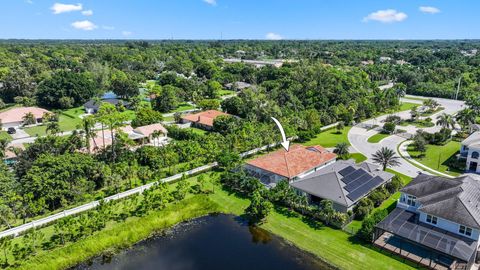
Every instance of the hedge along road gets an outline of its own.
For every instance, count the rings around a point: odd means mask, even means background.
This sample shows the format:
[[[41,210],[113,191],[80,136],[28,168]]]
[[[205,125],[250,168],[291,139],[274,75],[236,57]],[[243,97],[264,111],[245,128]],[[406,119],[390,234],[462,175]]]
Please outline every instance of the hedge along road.
[[[51,223],[62,218],[90,210],[98,206],[101,200],[96,200],[71,209],[65,210],[59,213],[26,223],[22,225],[12,228],[0,232],[0,238],[10,236],[17,236],[23,232],[37,227],[41,227]],[[181,173],[147,184],[104,198],[103,201],[107,202],[110,201],[125,198],[135,194],[139,194],[150,188],[157,183],[162,182],[166,183],[181,179],[185,176],[189,176],[210,170],[218,166],[217,161],[209,164],[201,166],[185,172]],[[274,144],[267,145],[247,151],[239,155],[243,158],[255,154],[259,152],[279,145],[281,143],[272,143]]]
[[[397,115],[404,119],[410,118],[410,111],[404,111],[393,114],[388,114],[372,119],[367,120],[358,125],[351,128],[348,134],[348,138],[351,145],[356,151],[361,153],[368,157],[368,162],[372,162],[372,155],[382,147],[393,149],[400,158],[401,156],[397,149],[400,144],[405,140],[405,138],[395,135],[386,138],[377,143],[369,143],[368,138],[380,131],[373,129],[368,130],[360,126],[383,125],[383,121],[390,115]],[[435,100],[445,109],[430,116],[433,122],[437,121],[436,116],[444,112],[448,114],[455,114],[464,107],[464,102],[455,100],[436,98],[432,98]],[[419,172],[427,174],[431,174],[430,172],[415,166],[406,160],[402,158],[399,160],[400,166],[393,168],[397,171],[410,177],[416,177]],[[401,127],[402,129],[406,129],[409,134],[415,134],[418,129],[417,127],[411,125],[406,127]],[[421,129],[428,132],[435,132],[441,129],[438,125],[433,127]],[[403,101],[411,101],[407,99],[403,99]]]

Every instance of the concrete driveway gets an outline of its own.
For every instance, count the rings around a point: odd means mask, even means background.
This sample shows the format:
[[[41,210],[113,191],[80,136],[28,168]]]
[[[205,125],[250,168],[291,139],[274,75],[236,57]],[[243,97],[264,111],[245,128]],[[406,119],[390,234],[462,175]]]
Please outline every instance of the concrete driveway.
[[[358,152],[362,153],[367,157],[369,162],[371,162],[372,155],[382,147],[387,147],[394,150],[399,157],[400,155],[397,150],[397,146],[406,139],[397,135],[390,136],[377,143],[370,143],[367,141],[369,137],[379,132],[379,129],[373,129],[369,130],[361,127],[367,125],[377,125],[382,126],[384,121],[389,115],[384,115],[376,118],[367,120],[358,125],[351,128],[348,134],[348,138],[352,147]],[[429,117],[436,123],[436,117],[442,113],[454,114],[464,108],[464,103],[465,102],[438,98],[433,98],[445,108],[445,109]],[[400,161],[401,165],[392,169],[411,177],[417,176],[419,172],[431,174],[419,168],[418,168],[402,158]],[[418,129],[417,127],[411,125],[400,128],[407,130],[408,133],[415,134]],[[405,119],[410,118],[409,110],[393,114]],[[430,132],[438,131],[441,127],[436,126],[428,128],[424,128],[423,130]],[[415,100],[409,100],[407,95],[407,97],[401,100],[414,103],[421,103],[421,101]]]

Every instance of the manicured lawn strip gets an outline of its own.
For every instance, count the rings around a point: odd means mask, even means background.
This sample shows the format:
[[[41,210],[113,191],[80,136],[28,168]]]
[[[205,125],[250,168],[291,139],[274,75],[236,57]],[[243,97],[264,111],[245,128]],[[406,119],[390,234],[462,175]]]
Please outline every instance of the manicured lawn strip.
[[[200,135],[204,135],[208,132],[206,131],[205,130],[193,127],[190,127],[189,130],[191,130],[195,133]]]
[[[369,137],[367,141],[370,143],[377,143],[384,139],[385,138],[390,137],[388,136],[392,136],[390,134],[378,133],[374,135],[370,137]]]
[[[229,90],[224,90],[226,89],[222,90],[219,92],[220,97],[221,96],[231,95],[235,93],[235,91]]]
[[[350,156],[350,158],[354,159],[356,163],[359,163],[364,161],[367,160],[367,157],[364,155],[360,153],[351,153]]]
[[[421,105],[419,104],[412,103],[406,102],[402,102],[399,109],[398,110],[394,110],[397,112],[410,110],[414,107]]]
[[[89,237],[55,250],[41,253],[25,263],[18,269],[43,269],[47,270],[54,269],[64,269],[85,261],[101,253],[106,250],[119,250],[127,248],[140,241],[149,237],[153,234],[183,221],[195,218],[219,211],[219,206],[213,202],[205,195],[199,195],[184,200],[169,206],[165,209],[160,211],[155,211],[144,217],[139,218],[135,217],[129,218],[125,222],[117,223]]]
[[[263,228],[283,238],[298,247],[309,252],[334,265],[343,269],[413,269],[412,267],[397,260],[374,249],[356,242],[349,234],[341,230],[336,230],[305,219],[300,216],[285,209],[278,208],[270,214],[266,223],[260,226]],[[223,190],[217,190],[210,197],[221,206],[224,212],[240,215],[248,205],[248,200],[229,193]]]
[[[5,131],[0,131],[0,139],[3,139],[12,140],[12,137]]]
[[[429,98],[425,98],[410,96],[405,96],[404,99],[408,99],[412,100],[423,101],[427,100]]]
[[[339,134],[335,128],[328,130],[327,130],[316,135],[316,137],[302,144],[308,146],[316,145],[320,145],[324,147],[335,147],[335,145],[339,143],[344,142],[350,145],[349,141],[348,140],[348,133],[351,128],[352,127],[345,127]]]
[[[456,141],[451,141],[445,145],[428,145],[427,150],[424,157],[420,157],[420,152],[414,151],[412,146],[409,146],[407,150],[411,157],[417,161],[430,168],[453,176],[458,176],[463,172],[453,170],[449,172],[449,168],[447,164],[447,160],[454,158],[457,153],[460,149],[461,143]]]
[[[172,113],[177,112],[181,112],[187,110],[195,109],[195,107],[188,103],[182,103],[178,105],[177,109],[176,109],[172,111],[170,112]]]
[[[63,111],[59,113],[59,127],[62,132],[75,130],[82,124],[82,120],[79,116],[85,113],[83,106],[78,107]],[[23,129],[30,135],[33,136],[46,136],[46,128],[45,124],[40,126],[36,126]]]

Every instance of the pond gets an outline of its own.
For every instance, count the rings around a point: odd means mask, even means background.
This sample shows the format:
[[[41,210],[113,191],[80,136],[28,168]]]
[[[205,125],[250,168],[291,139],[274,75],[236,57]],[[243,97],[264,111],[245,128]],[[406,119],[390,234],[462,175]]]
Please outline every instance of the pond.
[[[141,242],[130,249],[107,258],[105,256],[96,258],[74,268],[78,270],[89,269],[101,270],[120,269],[147,269],[184,270],[242,270],[246,269],[259,270],[281,269],[286,270],[322,270],[331,269],[327,265],[309,253],[304,252],[262,229],[249,226],[240,218],[228,215],[212,215],[177,225],[163,234]]]

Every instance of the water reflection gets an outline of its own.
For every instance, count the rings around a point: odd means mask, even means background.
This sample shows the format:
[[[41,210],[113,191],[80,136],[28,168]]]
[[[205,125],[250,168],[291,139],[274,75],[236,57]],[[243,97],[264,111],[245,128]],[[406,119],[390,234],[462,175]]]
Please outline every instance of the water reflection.
[[[242,220],[237,217],[225,215],[216,215],[197,219],[191,222],[181,224],[165,232],[164,234],[142,242],[132,248],[114,256],[110,254],[96,258],[75,268],[78,269],[93,269],[97,270],[124,269],[148,269],[183,270],[241,270],[245,269],[258,270],[282,269],[291,270],[307,270],[330,269],[314,257],[299,250],[261,228],[249,226]]]

